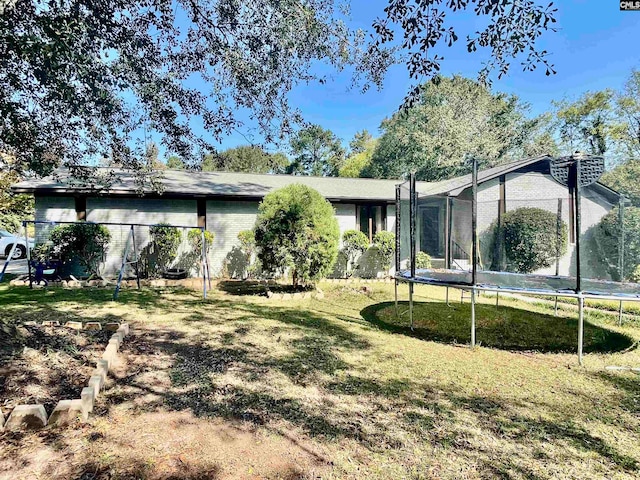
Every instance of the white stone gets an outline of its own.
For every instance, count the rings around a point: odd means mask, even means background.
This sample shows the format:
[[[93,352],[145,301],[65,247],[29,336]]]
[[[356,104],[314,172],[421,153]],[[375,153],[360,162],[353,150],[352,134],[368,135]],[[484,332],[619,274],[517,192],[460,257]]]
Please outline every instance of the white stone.
[[[5,429],[14,431],[21,430],[33,430],[43,428],[47,425],[47,415],[43,405],[37,404],[30,404],[28,405],[19,405],[15,407],[4,425]]]

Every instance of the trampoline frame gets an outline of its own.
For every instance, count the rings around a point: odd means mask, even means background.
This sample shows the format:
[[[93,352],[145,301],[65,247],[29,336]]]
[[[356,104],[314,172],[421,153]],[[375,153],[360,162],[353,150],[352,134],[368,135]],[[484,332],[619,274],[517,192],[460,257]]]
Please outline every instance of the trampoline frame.
[[[446,298],[449,304],[449,287],[470,292],[471,302],[471,325],[470,348],[476,347],[476,295],[480,292],[496,292],[496,306],[498,306],[500,293],[523,295],[544,295],[555,296],[555,311],[557,316],[557,298],[578,298],[578,326],[577,353],[579,365],[583,365],[584,319],[584,299],[595,299],[620,301],[619,322],[621,324],[623,311],[622,301],[640,301],[640,295],[612,294],[601,294],[583,291],[582,275],[580,262],[581,202],[580,198],[582,186],[580,181],[581,175],[581,158],[569,165],[569,183],[574,188],[569,190],[574,207],[573,220],[577,234],[575,241],[576,269],[575,288],[562,290],[503,287],[496,285],[478,284],[478,242],[477,221],[478,189],[478,159],[472,158],[472,174],[471,225],[472,231],[471,282],[462,282],[442,281],[416,276],[416,217],[418,209],[418,196],[415,173],[411,173],[408,180],[409,186],[410,243],[409,268],[401,269],[400,238],[402,217],[401,212],[401,188],[406,182],[396,185],[396,246],[394,283],[395,287],[395,309],[398,316],[398,285],[402,282],[409,284],[409,306],[410,328],[414,329],[414,284],[425,284],[445,287],[447,289]],[[447,244],[446,248],[445,269],[451,270]],[[620,196],[620,215],[622,219],[625,198]],[[620,254],[619,266],[624,266],[624,257]],[[447,217],[449,208],[449,195],[447,201]]]

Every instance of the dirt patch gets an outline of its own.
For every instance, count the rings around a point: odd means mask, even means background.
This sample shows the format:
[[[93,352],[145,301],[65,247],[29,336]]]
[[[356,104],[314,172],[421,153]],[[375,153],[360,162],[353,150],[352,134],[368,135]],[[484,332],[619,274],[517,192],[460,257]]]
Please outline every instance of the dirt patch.
[[[104,331],[78,331],[63,327],[45,327],[32,324],[18,327],[21,339],[24,346],[19,354],[3,356],[0,360],[0,406],[4,409],[11,409],[19,404],[43,404],[50,413],[60,399],[69,398],[79,398],[80,392],[90,376],[96,361],[100,358],[112,332]]]

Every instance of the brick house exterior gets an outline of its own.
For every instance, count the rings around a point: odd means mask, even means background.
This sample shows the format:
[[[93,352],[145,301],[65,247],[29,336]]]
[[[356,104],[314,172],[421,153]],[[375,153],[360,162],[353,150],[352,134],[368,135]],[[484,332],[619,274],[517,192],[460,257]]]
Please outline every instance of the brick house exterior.
[[[316,189],[333,204],[341,233],[350,229],[360,229],[371,238],[379,230],[395,231],[395,188],[400,180],[361,179],[248,174],[224,172],[193,172],[168,170],[163,172],[162,195],[150,188],[141,192],[132,175],[126,172],[117,172],[117,181],[105,189],[72,186],[60,171],[56,176],[22,182],[13,187],[14,192],[35,194],[35,220],[51,222],[85,220],[98,223],[138,223],[150,225],[163,222],[175,225],[202,226],[216,235],[209,259],[212,275],[240,274],[229,270],[230,256],[239,243],[238,232],[252,228],[255,223],[259,203],[266,193],[293,183],[302,183]],[[557,198],[567,198],[567,191],[549,176],[547,156],[523,160],[479,172],[479,233],[485,230],[498,209],[507,210],[534,203],[555,212],[557,208]],[[443,234],[440,227],[444,210],[438,199],[447,196],[454,199],[458,209],[452,215],[462,228],[471,222],[465,201],[470,199],[471,179],[468,175],[437,183],[417,182],[417,190],[424,196],[435,196],[432,205],[422,204],[418,221],[419,248],[435,258],[441,257]],[[584,231],[596,224],[617,203],[617,194],[599,183],[590,188],[591,195],[585,206]],[[103,270],[106,275],[114,274],[119,269],[122,257],[122,247],[109,249]],[[365,255],[361,272],[368,276],[374,275]],[[563,273],[569,273],[571,252],[563,260]],[[458,242],[461,247],[471,242],[462,235]],[[113,237],[123,233],[115,227],[110,227]],[[568,205],[563,212],[568,221],[570,213]],[[336,265],[335,275],[340,275],[340,265]],[[145,238],[137,239],[144,244]]]

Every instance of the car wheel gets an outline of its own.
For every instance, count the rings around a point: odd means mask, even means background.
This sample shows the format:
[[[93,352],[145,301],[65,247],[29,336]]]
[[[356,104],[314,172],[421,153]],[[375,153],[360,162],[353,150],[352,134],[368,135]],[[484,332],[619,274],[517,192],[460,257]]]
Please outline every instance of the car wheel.
[[[16,245],[16,246],[12,259],[13,260],[21,259],[26,257],[26,248],[22,245]],[[11,252],[12,245],[7,248],[6,255],[8,256]]]

